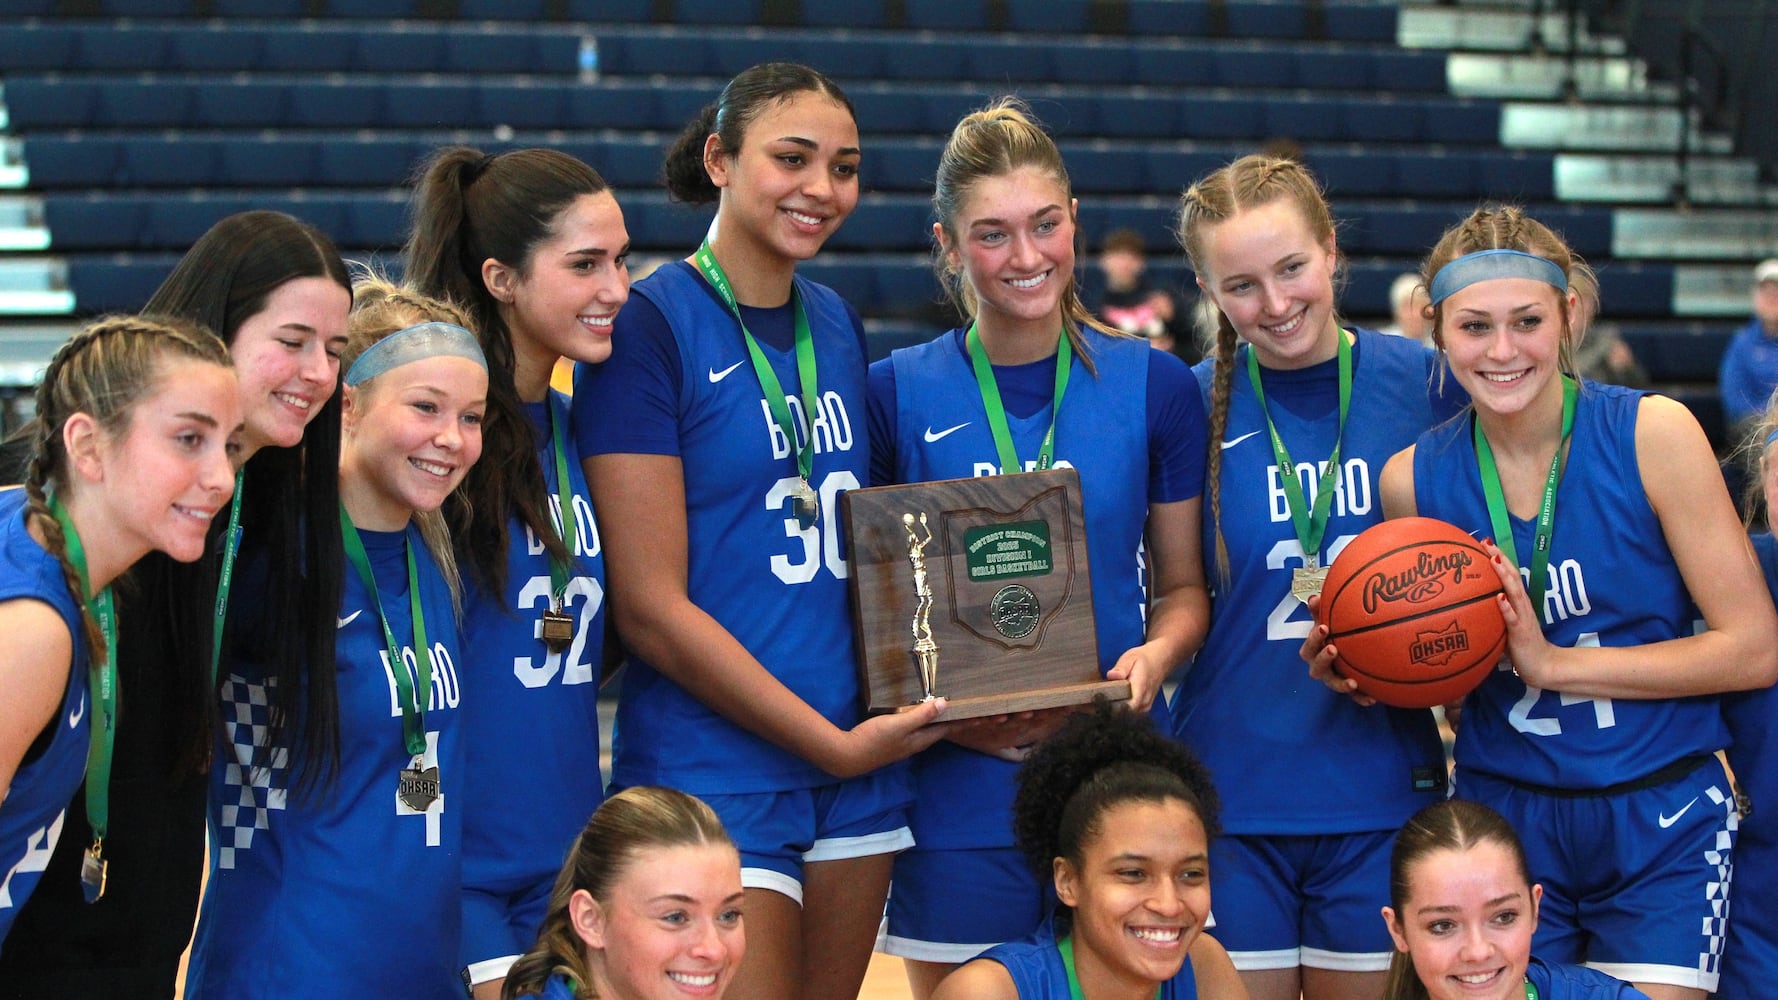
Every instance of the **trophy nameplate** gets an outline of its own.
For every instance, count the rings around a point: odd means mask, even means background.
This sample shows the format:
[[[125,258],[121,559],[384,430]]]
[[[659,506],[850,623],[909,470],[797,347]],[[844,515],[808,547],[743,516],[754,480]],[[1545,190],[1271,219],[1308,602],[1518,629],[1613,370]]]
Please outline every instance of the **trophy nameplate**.
[[[851,587],[865,707],[871,713],[899,711],[935,696],[947,699],[946,719],[961,719],[1081,704],[1102,696],[1115,701],[1129,697],[1129,683],[1100,678],[1079,474],[1067,468],[1041,472],[851,490],[841,500],[848,531]]]

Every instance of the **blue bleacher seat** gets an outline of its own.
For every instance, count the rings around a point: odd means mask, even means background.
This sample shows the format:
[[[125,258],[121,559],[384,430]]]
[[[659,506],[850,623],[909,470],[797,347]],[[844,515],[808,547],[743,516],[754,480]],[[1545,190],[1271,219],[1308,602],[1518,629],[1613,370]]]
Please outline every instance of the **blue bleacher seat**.
[[[880,0],[853,0],[847,3],[812,3],[803,5],[802,22],[809,27],[865,29],[889,27],[886,4]]]
[[[1479,163],[1477,192],[1516,200],[1551,199],[1555,198],[1554,177],[1554,154],[1545,152],[1500,152],[1487,154]]]
[[[547,13],[546,0],[459,0],[458,17],[466,19],[528,21],[542,21]]]
[[[446,79],[434,81],[430,79],[420,80],[397,79],[381,86],[384,93],[384,107],[376,122],[387,127],[404,128],[440,128],[451,129],[492,126],[498,123],[478,116],[477,104],[480,90],[500,88],[500,83],[483,83]]]
[[[928,128],[924,100],[919,92],[905,89],[890,90],[877,85],[867,85],[862,87],[848,89],[848,95],[853,104],[860,122],[868,124],[869,132],[874,135],[904,134],[908,133],[933,134]],[[950,131],[948,126],[937,134],[945,135]]]
[[[1146,160],[1141,151],[1132,146],[1124,146],[1117,148],[1103,148],[1101,144],[1084,145],[1076,143],[1063,148],[1064,161],[1076,193],[1087,192],[1121,193],[1144,190]]]
[[[659,176],[667,145],[666,136],[652,141],[618,141],[603,143],[582,157],[600,173],[610,185],[621,188],[653,188]]]
[[[1234,157],[1214,152],[1167,147],[1146,146],[1139,152],[1144,162],[1143,183],[1135,189],[1157,194],[1177,195],[1195,181],[1230,161]]]
[[[186,137],[170,141],[158,135],[122,137],[115,185],[122,187],[202,187],[216,185],[220,176],[220,150],[227,140]]]
[[[227,187],[249,187],[275,185],[305,188],[316,183],[318,146],[308,142],[226,142],[221,144],[219,165],[221,185]]]
[[[1334,41],[1385,43],[1395,43],[1397,36],[1397,10],[1393,4],[1323,4],[1322,11],[1327,38]]]
[[[146,303],[173,268],[178,259],[177,254],[133,255],[110,255],[78,254],[68,258],[69,287],[75,294],[77,308],[84,313],[94,313],[138,310]]]
[[[355,70],[367,72],[451,72],[461,69],[454,61],[450,45],[459,35],[455,32],[440,32],[430,25],[414,27],[398,25],[389,28],[375,29],[355,28],[351,26],[334,26],[349,37],[349,42],[341,44],[343,49],[353,53],[352,66]]]
[[[313,183],[317,185],[356,187],[402,184],[407,180],[423,154],[422,149],[431,146],[407,139],[397,132],[372,136],[337,136],[315,140]]]
[[[917,250],[930,244],[931,211],[928,199],[907,195],[875,195],[861,198],[849,219],[825,244],[835,249],[872,251],[895,250]]]
[[[973,48],[980,43],[957,38],[930,38],[919,37],[895,37],[884,43],[890,47],[883,60],[883,77],[891,81],[949,82],[965,77]]]
[[[984,0],[905,0],[904,5],[907,24],[923,30],[950,30],[981,31],[987,28],[987,12]]]
[[[28,17],[49,16],[54,14],[58,0],[0,0],[0,16],[15,17]]]
[[[1339,113],[1343,100],[1311,95],[1299,96],[1292,94],[1267,94],[1258,100],[1263,113],[1257,137],[1286,137],[1299,142],[1312,141],[1357,141],[1361,137],[1348,131]]]
[[[1007,26],[1011,31],[1057,34],[1078,34],[1094,30],[1089,17],[1090,3],[1086,0],[1044,0],[1040,3],[1010,3],[1006,5]]]
[[[713,210],[707,206],[688,206],[668,202],[664,195],[650,194],[624,198],[622,205],[627,228],[635,245],[647,247],[672,248],[696,247],[707,231]]]
[[[714,75],[709,38],[694,35],[626,34],[613,32],[599,35],[600,60],[603,71],[610,74],[640,74],[673,73],[693,76]]]
[[[406,238],[408,222],[408,207],[406,198],[398,193],[393,195],[355,198],[348,206],[342,232],[334,234],[338,242],[348,245],[391,248],[400,246]]]
[[[886,258],[870,257],[874,294],[867,299],[873,302],[872,313],[882,316],[909,319],[926,319],[945,312],[944,293],[934,273],[928,255],[909,255],[904,257]]]
[[[862,180],[867,191],[881,190],[908,191],[929,194],[935,179],[942,143],[936,140],[873,138],[867,134],[863,141],[864,154],[861,167]]]
[[[264,52],[265,33],[254,27],[226,26],[213,21],[201,24],[180,24],[170,28],[166,56],[168,68],[186,72],[210,72],[260,70],[269,68]]]
[[[44,198],[44,220],[52,235],[51,250],[59,251],[133,249],[140,243],[145,217],[143,207],[137,202],[109,197],[77,194],[50,195]]]
[[[113,185],[119,157],[118,141],[105,137],[54,135],[29,135],[23,137],[24,159],[29,168],[31,185],[35,188],[50,190]]]
[[[273,80],[247,80],[217,86],[199,85],[191,88],[191,103],[188,121],[192,127],[224,129],[260,126],[282,122],[286,115],[287,85]]]
[[[676,23],[688,25],[700,24],[753,25],[760,20],[762,4],[760,0],[673,0],[673,18]]]
[[[417,0],[325,0],[323,7],[324,16],[332,18],[381,20],[390,19],[410,19],[417,16],[418,8]]]
[[[1264,138],[1259,132],[1263,115],[1262,103],[1256,99],[1218,93],[1212,96],[1196,97],[1180,102],[1180,123],[1172,135],[1193,140],[1238,138],[1245,139]]]
[[[1128,26],[1130,34],[1137,37],[1166,36],[1202,37],[1209,33],[1208,4],[1200,0],[1128,0]]]
[[[1301,0],[1232,0],[1225,4],[1227,33],[1230,37],[1247,38],[1301,39],[1309,36],[1308,6]]]
[[[535,84],[520,80],[487,79],[474,88],[475,104],[472,120],[483,125],[508,126],[517,129],[546,129],[559,127],[566,117],[563,108],[573,89],[571,84],[547,83]]]
[[[300,78],[287,84],[284,124],[290,127],[311,128],[341,128],[374,127],[386,120],[383,116],[384,88],[361,83],[321,78]]]
[[[123,26],[100,23],[80,26],[76,31],[74,51],[70,53],[70,63],[66,68],[108,72],[160,70],[169,63],[166,55],[168,31],[150,26]]]
[[[218,16],[231,17],[276,18],[298,18],[305,14],[306,0],[214,0],[214,14]]]
[[[148,80],[144,78],[121,85],[116,81],[102,82],[94,111],[94,124],[108,128],[132,128],[185,127],[190,124],[192,102],[197,86],[183,81],[171,80]]]
[[[358,34],[348,26],[311,22],[298,25],[279,26],[258,32],[262,53],[259,68],[267,71],[307,73],[338,72],[352,69],[358,45]],[[415,72],[430,67],[416,66]],[[390,69],[401,68],[393,64]]]
[[[1341,138],[1349,141],[1378,143],[1426,141],[1424,117],[1427,109],[1421,102],[1381,98],[1358,98],[1340,101],[1334,108],[1343,131]]]
[[[567,0],[567,18],[570,22],[647,23],[653,21],[655,10],[654,0]]]
[[[173,18],[190,16],[196,12],[194,0],[101,0],[100,9],[102,14],[111,17],[162,17]]]
[[[4,31],[0,31],[0,67],[8,72],[59,70],[72,65],[76,42],[77,29],[73,26],[58,24],[27,24],[9,24]]]
[[[586,129],[607,128],[633,130],[658,129],[676,130],[692,119],[703,104],[695,103],[700,96],[705,104],[716,97],[714,90],[707,95],[691,95],[681,88],[668,89],[632,82],[606,79],[594,86],[575,86],[563,102],[561,127],[567,129]],[[663,110],[663,99],[670,96],[676,101],[671,113]]]
[[[710,70],[717,76],[726,78],[734,76],[758,63],[788,56],[780,45],[763,37],[753,37],[742,35],[714,35],[706,38]],[[676,68],[670,71],[676,73],[682,72]]]
[[[1212,56],[1214,45],[1188,41],[1177,44],[1139,44],[1135,50],[1133,74],[1134,78],[1155,86],[1209,86],[1217,81],[1216,68]]]

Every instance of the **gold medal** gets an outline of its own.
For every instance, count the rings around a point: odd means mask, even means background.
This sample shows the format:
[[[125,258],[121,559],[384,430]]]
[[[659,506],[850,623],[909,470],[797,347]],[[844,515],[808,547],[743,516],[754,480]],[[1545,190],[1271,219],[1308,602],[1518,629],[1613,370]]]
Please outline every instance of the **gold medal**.
[[[1309,597],[1320,593],[1328,573],[1328,567],[1309,565],[1292,570],[1291,593],[1300,602],[1306,604]]]
[[[95,840],[91,846],[83,853],[80,877],[84,899],[88,904],[96,902],[103,897],[106,889],[108,869],[108,862],[102,858],[102,842]]]
[[[541,637],[550,651],[559,654],[568,649],[574,637],[575,623],[571,616],[558,610],[551,609],[543,612],[541,624]]]

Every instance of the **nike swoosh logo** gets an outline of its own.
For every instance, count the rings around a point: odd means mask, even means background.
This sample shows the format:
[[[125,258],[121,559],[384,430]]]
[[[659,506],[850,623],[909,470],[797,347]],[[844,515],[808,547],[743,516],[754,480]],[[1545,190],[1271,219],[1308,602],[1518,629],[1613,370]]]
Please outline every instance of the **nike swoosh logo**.
[[[965,422],[949,428],[942,431],[934,432],[930,426],[926,429],[923,436],[926,443],[935,443],[940,440],[959,430],[969,426],[970,422]]]
[[[1664,814],[1659,816],[1659,826],[1663,829],[1669,828],[1681,818],[1691,807],[1697,800],[1696,796],[1677,812],[1670,817]]]
[[[738,361],[732,365],[719,371],[712,367],[708,373],[708,379],[711,384],[715,384],[720,382],[739,367],[743,362]]]
[[[337,619],[337,628],[343,628],[350,624],[362,613],[362,608],[351,614]]]
[[[1225,440],[1220,443],[1221,450],[1227,450],[1238,445],[1248,439],[1256,435],[1261,432],[1257,431],[1250,432],[1232,440]]]
[[[85,694],[82,693],[80,702],[76,709],[70,715],[68,719],[68,724],[71,730],[77,728],[79,723],[85,715],[87,702]]]

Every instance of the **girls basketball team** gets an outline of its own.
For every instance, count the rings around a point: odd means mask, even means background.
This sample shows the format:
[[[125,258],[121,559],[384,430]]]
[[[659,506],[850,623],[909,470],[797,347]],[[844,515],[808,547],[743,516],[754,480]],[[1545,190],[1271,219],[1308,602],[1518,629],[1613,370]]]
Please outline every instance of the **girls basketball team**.
[[[916,997],[1260,998],[1755,997],[1778,965],[1771,894],[1730,890],[1770,878],[1767,823],[1751,821],[1717,754],[1728,746],[1745,791],[1766,798],[1778,619],[1701,429],[1671,400],[1571,377],[1579,261],[1551,230],[1514,208],[1482,207],[1444,236],[1425,262],[1435,349],[1340,324],[1337,227],[1314,179],[1299,162],[1245,156],[1187,188],[1177,233],[1220,326],[1213,355],[1194,369],[1094,322],[1075,286],[1076,204],[1059,150],[1021,103],[1005,99],[962,119],[941,154],[934,197],[936,267],[968,324],[870,366],[857,310],[799,272],[857,205],[864,145],[844,91],[806,66],[767,63],[739,74],[677,141],[664,167],[671,195],[716,209],[703,244],[631,288],[622,208],[592,168],[551,150],[441,150],[419,180],[405,288],[366,278],[349,291],[331,243],[282,216],[223,222],[190,259],[303,246],[156,319],[102,319],[69,340],[44,373],[24,490],[0,495],[0,615],[23,640],[0,668],[0,986],[51,982],[72,966],[108,996],[170,996],[180,934],[150,955],[104,928],[189,924],[198,873],[145,864],[137,823],[178,827],[179,810],[119,811],[118,850],[107,853],[109,793],[154,752],[156,788],[208,773],[211,865],[186,996],[855,997],[874,946],[904,957]],[[954,722],[942,697],[897,715],[860,716],[838,495],[859,486],[1075,467],[1084,492],[1102,675],[1130,682],[1134,706]],[[1312,611],[1324,568],[1367,526],[1418,512],[1486,538],[1509,650],[1460,711],[1453,791],[1431,711],[1389,708],[1358,695]],[[599,778],[596,692],[620,654],[626,660],[608,800]],[[170,592],[111,594],[155,550],[199,567]],[[192,641],[212,666],[185,700],[152,694],[169,667]],[[157,624],[168,593],[216,612],[191,626]],[[571,400],[549,386],[561,358],[578,363]]]

